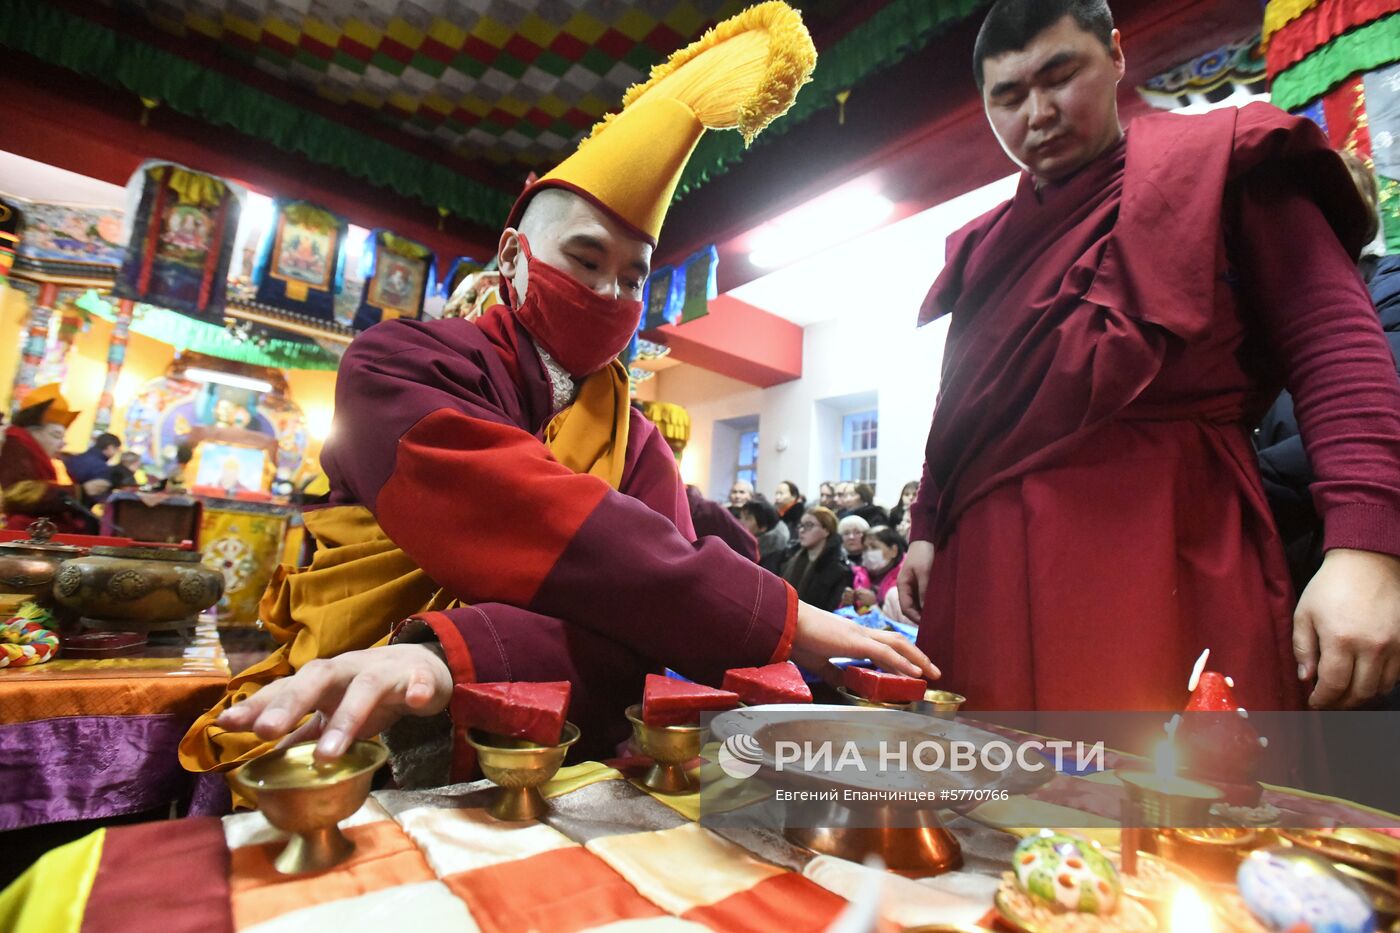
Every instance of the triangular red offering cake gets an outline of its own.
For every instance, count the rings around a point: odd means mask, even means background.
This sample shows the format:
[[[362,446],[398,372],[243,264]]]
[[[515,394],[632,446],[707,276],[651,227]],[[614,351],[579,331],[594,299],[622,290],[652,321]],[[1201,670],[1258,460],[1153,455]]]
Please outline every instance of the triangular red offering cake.
[[[1174,728],[1173,738],[1179,748],[1183,769],[1188,775],[1200,779],[1252,785],[1267,740],[1261,738],[1233,693],[1234,681],[1223,673],[1204,670],[1209,654],[1208,648],[1197,661],[1187,686],[1191,693],[1185,708],[1186,714]]]
[[[1238,710],[1239,705],[1234,696],[1232,686],[1227,677],[1219,672],[1207,671],[1201,673],[1196,687],[1192,692],[1185,708],[1186,712],[1228,712]]]
[[[725,673],[722,688],[736,693],[743,702],[752,705],[812,702],[812,694],[797,667],[790,662],[785,661],[760,667],[730,669]]]
[[[727,690],[720,690],[700,684],[649,673],[645,681],[642,716],[643,723],[654,726],[697,724],[701,711],[721,711],[735,708],[740,700],[737,694]]]
[[[873,702],[904,703],[922,700],[927,689],[927,684],[924,680],[862,667],[851,666],[845,669],[844,685],[851,693]]]
[[[516,682],[459,684],[455,689],[459,709],[467,726],[503,736],[523,739],[544,746],[553,746],[559,743],[565,721],[572,687],[568,681],[538,683]]]

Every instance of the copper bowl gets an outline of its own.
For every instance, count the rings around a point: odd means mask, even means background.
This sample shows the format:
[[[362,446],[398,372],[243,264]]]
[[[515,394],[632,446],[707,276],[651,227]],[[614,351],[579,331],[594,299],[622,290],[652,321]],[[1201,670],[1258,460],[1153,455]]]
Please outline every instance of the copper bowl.
[[[86,555],[88,550],[80,547],[49,543],[55,529],[53,522],[47,519],[39,519],[30,526],[30,539],[0,544],[0,594],[11,594],[34,598],[37,602],[51,604],[51,593],[54,579],[65,562]]]
[[[59,604],[87,619],[119,622],[126,626],[152,626],[189,619],[216,604],[223,594],[224,582],[222,574],[203,565],[199,552],[166,548],[100,546],[92,548],[88,556],[67,561],[54,579],[53,594]]]

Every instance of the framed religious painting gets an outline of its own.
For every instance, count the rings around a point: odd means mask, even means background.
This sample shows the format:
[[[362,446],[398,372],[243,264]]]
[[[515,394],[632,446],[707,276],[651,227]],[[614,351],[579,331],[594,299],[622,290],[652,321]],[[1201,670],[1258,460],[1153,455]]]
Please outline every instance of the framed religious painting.
[[[275,213],[272,228],[264,238],[254,273],[257,301],[294,313],[330,322],[334,320],[335,297],[342,284],[345,239],[349,224],[345,219],[306,202],[274,201]]]
[[[336,233],[334,229],[297,221],[284,213],[280,218],[275,232],[272,252],[267,274],[275,279],[319,290],[330,290],[336,258]]]
[[[380,255],[374,275],[366,285],[366,301],[382,310],[395,312],[397,316],[417,317],[420,311],[427,277],[428,263],[426,259],[398,255],[385,251]]]

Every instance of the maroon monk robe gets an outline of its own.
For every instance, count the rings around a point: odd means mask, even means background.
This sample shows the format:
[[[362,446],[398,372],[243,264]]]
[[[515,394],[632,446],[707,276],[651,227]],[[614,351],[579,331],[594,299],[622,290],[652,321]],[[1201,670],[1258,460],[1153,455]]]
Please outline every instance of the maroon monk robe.
[[[795,629],[797,601],[792,588],[713,538],[696,544],[684,488],[671,451],[651,421],[632,409],[623,477],[617,491],[595,476],[574,473],[553,458],[541,438],[552,415],[549,378],[527,334],[504,305],[477,320],[383,322],[356,339],[343,359],[336,385],[336,427],[322,458],[331,486],[330,504],[367,506],[386,534],[436,582],[470,607],[423,616],[442,643],[455,681],[571,681],[574,690],[571,715],[584,732],[581,753],[608,754],[628,728],[622,711],[639,698],[645,673],[670,667],[698,681],[718,684],[729,667],[760,665],[787,658]],[[469,763],[459,755],[459,778]]]
[[[1013,200],[966,227],[948,241],[948,265],[926,300],[921,322],[952,313],[939,403],[934,414],[912,536],[937,547],[918,643],[945,672],[944,683],[981,709],[1180,709],[1192,662],[1204,647],[1212,648],[1212,667],[1233,674],[1244,707],[1294,709],[1304,700],[1291,647],[1293,596],[1247,434],[1287,374],[1320,483],[1315,487],[1331,547],[1344,546],[1400,554],[1400,388],[1374,311],[1350,257],[1360,245],[1361,207],[1346,172],[1314,126],[1263,104],[1196,117],[1160,115],[1137,120],[1122,143],[1065,182],[1040,187],[1025,175]]]

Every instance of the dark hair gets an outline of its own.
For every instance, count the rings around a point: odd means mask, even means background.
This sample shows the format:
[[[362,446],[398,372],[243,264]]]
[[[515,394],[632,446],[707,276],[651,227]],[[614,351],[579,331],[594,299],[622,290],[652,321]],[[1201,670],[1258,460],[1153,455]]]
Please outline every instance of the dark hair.
[[[885,525],[869,528],[864,537],[869,538],[873,537],[886,546],[895,548],[900,556],[904,555],[907,550],[907,541],[892,527]]]
[[[1106,0],[999,0],[990,9],[976,39],[973,58],[974,74],[978,89],[982,90],[984,83],[983,65],[986,59],[1023,49],[1041,33],[1052,27],[1065,17],[1071,17],[1080,29],[1094,36],[1107,48],[1112,48],[1113,16]]]
[[[762,498],[755,498],[740,506],[740,513],[751,517],[762,533],[772,529],[780,520],[776,511],[772,505]]]
[[[867,505],[872,504],[874,499],[875,492],[873,487],[866,483],[856,483],[854,486],[854,491],[859,498]]]
[[[782,480],[779,485],[784,485],[788,486],[794,500],[798,500],[802,498],[802,495],[797,485],[793,482],[789,480]]]
[[[182,465],[186,465],[192,461],[194,453],[194,448],[187,444],[179,444],[176,450],[176,462]]]
[[[829,509],[821,506],[817,506],[808,509],[803,515],[812,517],[827,531],[829,538],[836,535],[838,522],[835,513]]]
[[[31,406],[23,407],[12,417],[12,424],[17,427],[36,427],[43,423],[43,417],[54,402],[52,398]]]
[[[121,447],[121,439],[116,435],[109,433],[104,433],[97,436],[93,442],[93,446],[100,450],[113,446]]]

